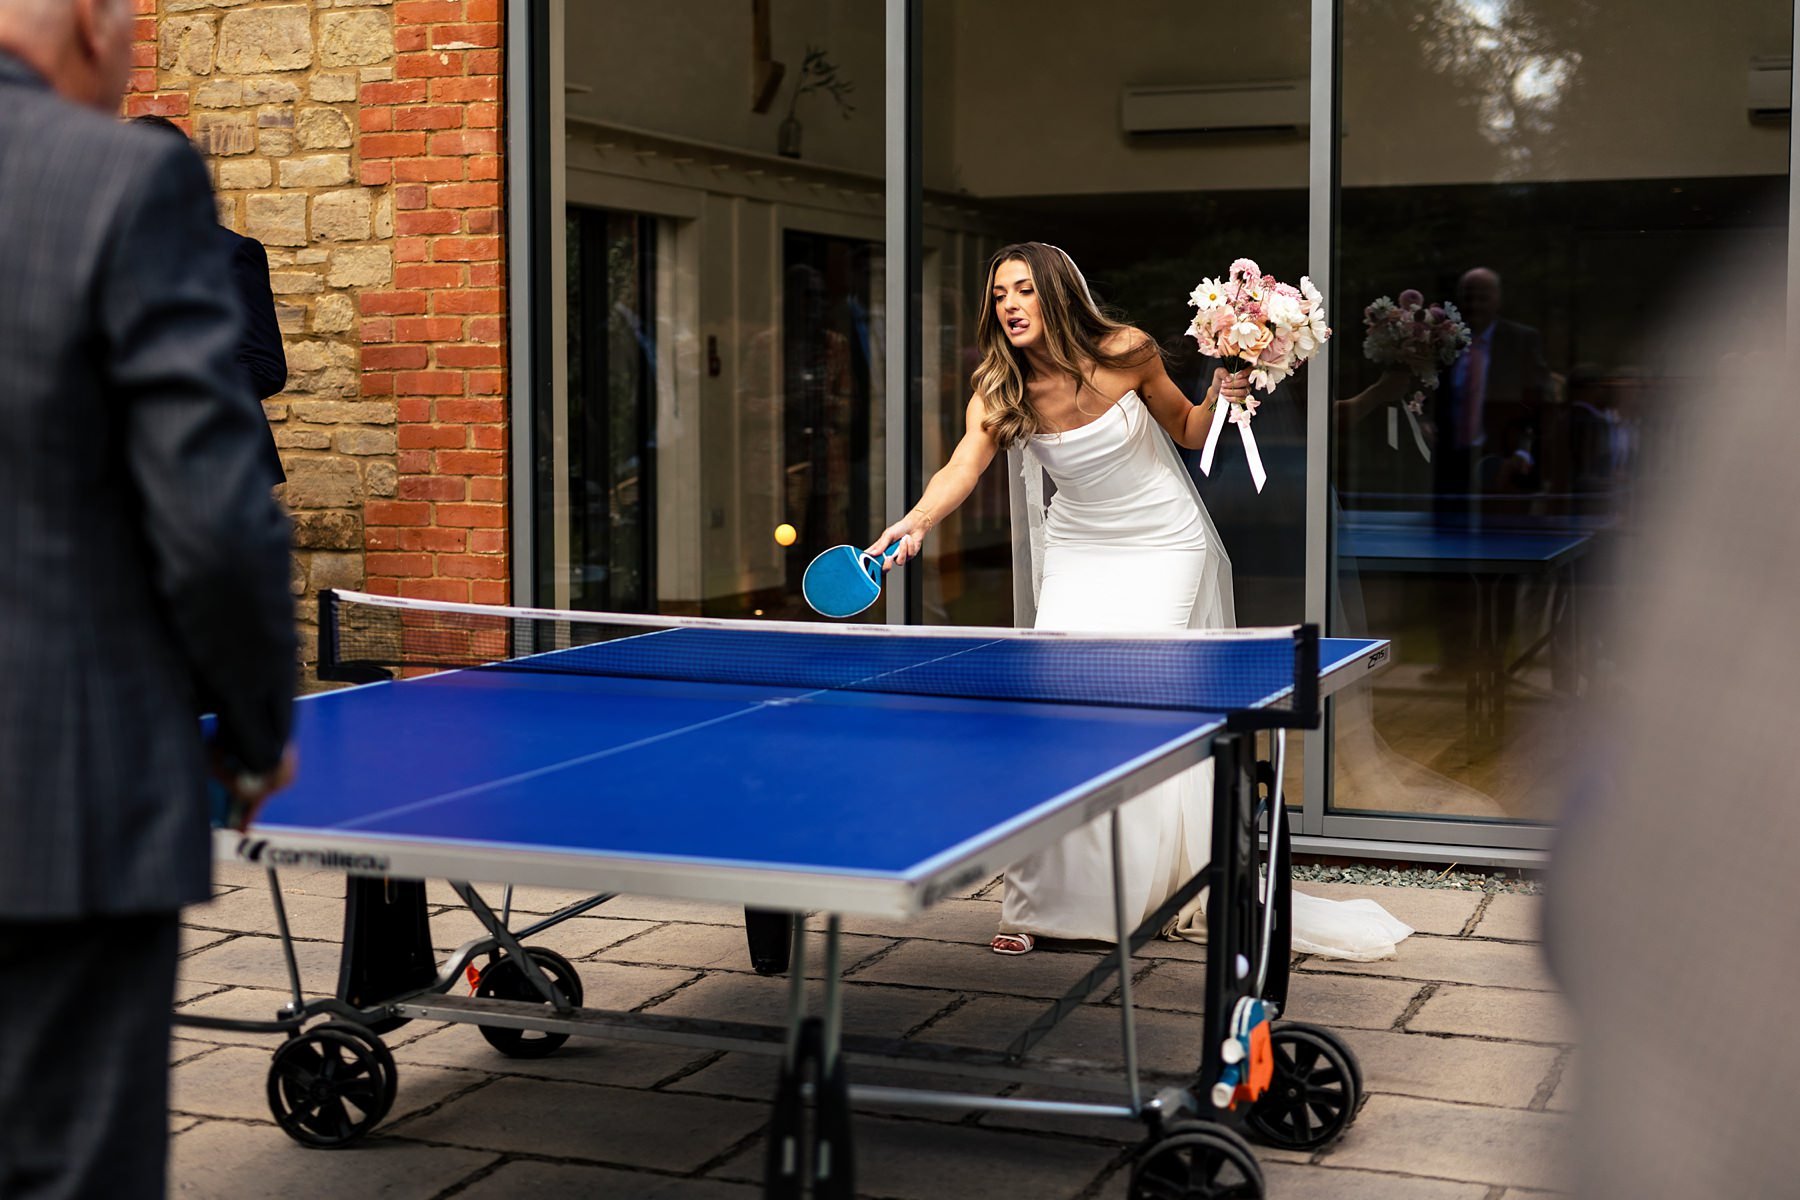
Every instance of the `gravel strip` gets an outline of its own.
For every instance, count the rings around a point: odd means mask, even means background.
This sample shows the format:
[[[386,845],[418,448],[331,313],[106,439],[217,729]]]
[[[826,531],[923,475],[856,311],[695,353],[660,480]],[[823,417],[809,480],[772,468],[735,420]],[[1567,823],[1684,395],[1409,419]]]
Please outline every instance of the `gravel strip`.
[[[1291,877],[1297,882],[1330,883],[1461,890],[1477,892],[1538,895],[1543,890],[1541,881],[1513,872],[1486,873],[1426,867],[1391,867],[1376,865],[1335,866],[1294,864]]]

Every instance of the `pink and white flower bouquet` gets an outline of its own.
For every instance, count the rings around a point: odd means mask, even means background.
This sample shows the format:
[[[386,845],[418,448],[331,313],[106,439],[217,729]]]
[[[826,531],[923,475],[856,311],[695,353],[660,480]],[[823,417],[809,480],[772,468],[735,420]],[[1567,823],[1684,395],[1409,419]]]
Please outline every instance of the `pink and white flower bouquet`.
[[[1190,305],[1197,310],[1188,331],[1205,355],[1223,359],[1230,372],[1248,371],[1252,386],[1269,393],[1317,351],[1333,332],[1326,323],[1324,299],[1308,277],[1302,277],[1298,289],[1263,273],[1254,261],[1242,257],[1232,263],[1225,280],[1205,278],[1190,296]],[[1202,472],[1209,474],[1217,441],[1227,419],[1239,428],[1255,485],[1259,493],[1267,479],[1250,426],[1261,400],[1246,397],[1245,401],[1219,404],[1200,459]]]
[[[1404,405],[1415,443],[1427,461],[1431,457],[1419,424],[1427,394],[1437,389],[1441,370],[1454,364],[1471,342],[1471,331],[1454,305],[1448,301],[1426,306],[1422,293],[1412,288],[1401,292],[1397,302],[1382,295],[1364,309],[1364,357],[1383,367],[1399,368],[1410,373],[1417,383]],[[1397,445],[1394,418],[1390,409],[1390,445]]]

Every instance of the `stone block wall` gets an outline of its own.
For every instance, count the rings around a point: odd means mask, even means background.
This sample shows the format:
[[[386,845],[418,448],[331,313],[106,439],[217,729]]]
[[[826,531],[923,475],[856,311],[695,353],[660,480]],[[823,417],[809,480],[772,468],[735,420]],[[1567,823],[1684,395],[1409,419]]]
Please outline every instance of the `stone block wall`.
[[[264,405],[289,476],[281,493],[295,520],[293,586],[301,607],[304,658],[314,658],[314,596],[323,586],[488,603],[507,600],[507,453],[501,136],[502,36],[500,0],[138,0],[139,25],[127,114],[161,113],[185,127],[213,167],[222,221],[265,244],[289,366],[289,386]]]

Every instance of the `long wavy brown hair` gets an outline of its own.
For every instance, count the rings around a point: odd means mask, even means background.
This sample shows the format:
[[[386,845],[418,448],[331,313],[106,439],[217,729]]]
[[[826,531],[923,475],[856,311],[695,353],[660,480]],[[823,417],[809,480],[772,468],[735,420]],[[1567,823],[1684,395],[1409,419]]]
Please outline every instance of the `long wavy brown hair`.
[[[1008,447],[1040,431],[1040,420],[1029,401],[1026,384],[1032,377],[1032,366],[1023,351],[1013,347],[995,310],[992,294],[998,269],[1007,262],[1022,261],[1029,270],[1039,301],[1042,346],[1056,369],[1076,382],[1078,403],[1082,388],[1092,388],[1087,376],[1098,366],[1116,370],[1135,368],[1163,353],[1153,338],[1116,354],[1102,348],[1107,339],[1131,327],[1098,307],[1071,259],[1057,247],[1035,241],[1006,245],[995,254],[988,266],[975,338],[984,355],[971,377],[971,386],[985,404],[984,430],[1001,446]]]

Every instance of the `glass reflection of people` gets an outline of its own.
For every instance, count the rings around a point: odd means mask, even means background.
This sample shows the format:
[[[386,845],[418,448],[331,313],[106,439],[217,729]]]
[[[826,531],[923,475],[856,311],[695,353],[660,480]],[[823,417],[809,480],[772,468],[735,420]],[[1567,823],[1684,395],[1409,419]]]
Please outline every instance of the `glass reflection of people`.
[[[1502,288],[1500,275],[1489,267],[1475,267],[1460,277],[1456,300],[1473,338],[1436,393],[1434,465],[1441,512],[1470,511],[1463,501],[1473,494],[1537,490],[1537,423],[1549,389],[1549,372],[1538,330],[1501,317]]]
[[[1229,560],[1174,446],[1201,447],[1220,396],[1245,397],[1248,377],[1216,369],[1201,404],[1191,404],[1169,379],[1160,347],[1147,334],[1102,314],[1071,258],[1054,246],[1031,242],[1004,247],[990,262],[976,338],[984,353],[966,410],[966,433],[912,510],[885,530],[869,550],[877,554],[898,538],[897,564],[917,557],[931,528],[965,500],[1001,447],[1019,447],[1029,470],[1042,470],[1057,487],[1042,524],[1041,582],[1035,605],[1035,627],[1095,631],[1176,630],[1233,623]],[[1101,818],[1010,869],[994,952],[1013,956],[1031,951],[1038,937],[1115,940],[1109,822]],[[1137,926],[1207,863],[1210,847],[1210,765],[1201,765],[1127,803],[1120,812],[1126,917]],[[1407,930],[1384,913],[1330,911],[1331,929],[1303,920],[1296,902],[1295,945],[1321,936],[1355,956],[1384,957]],[[1198,932],[1199,904],[1191,904],[1164,933]]]
[[[1438,520],[1459,524],[1481,521],[1483,497],[1539,491],[1537,428],[1551,383],[1539,332],[1532,327],[1501,318],[1502,290],[1500,274],[1485,266],[1465,271],[1457,286],[1457,304],[1471,332],[1471,344],[1441,380],[1435,395],[1433,464]],[[1449,580],[1437,603],[1441,663],[1428,677],[1441,683],[1461,676],[1472,668],[1492,670],[1492,662],[1476,663],[1478,637],[1463,580]],[[1509,589],[1494,607],[1488,654],[1503,653],[1514,625],[1513,596]]]
[[[789,513],[805,513],[808,543],[822,546],[847,541],[852,500],[853,462],[857,449],[851,425],[858,398],[850,340],[834,323],[830,308],[831,290],[823,273],[809,264],[789,266],[790,310],[799,316],[789,335],[791,393],[799,403],[799,411],[788,418],[800,424],[789,432],[790,443],[801,451],[797,462],[791,454],[788,469]]]

